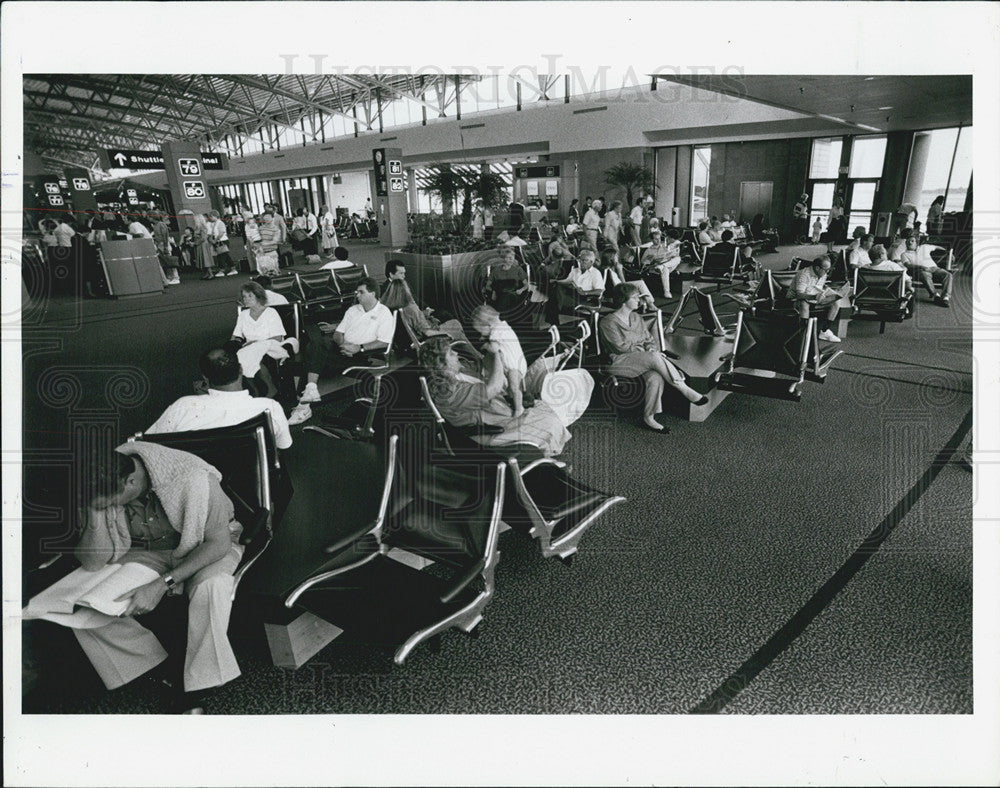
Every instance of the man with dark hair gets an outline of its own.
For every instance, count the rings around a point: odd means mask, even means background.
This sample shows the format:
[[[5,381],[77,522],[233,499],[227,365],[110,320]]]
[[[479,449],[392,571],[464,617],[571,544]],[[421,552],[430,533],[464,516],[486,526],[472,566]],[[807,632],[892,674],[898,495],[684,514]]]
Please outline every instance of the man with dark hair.
[[[152,611],[167,593],[178,594],[183,586],[189,598],[186,652],[183,675],[185,713],[202,713],[203,694],[241,675],[227,635],[234,573],[243,552],[238,540],[243,527],[236,521],[232,502],[221,489],[219,471],[192,454],[151,443],[136,441],[117,447],[113,462],[108,462],[103,487],[87,506],[83,533],[74,553],[85,571],[96,572],[110,563],[138,563],[159,575],[118,598],[128,603],[125,612],[96,626],[72,630],[88,658],[109,690],[126,684],[162,663],[168,656],[156,637],[132,617]]]
[[[861,266],[871,266],[870,251],[874,242],[874,235],[870,234],[865,234],[854,240],[848,247],[847,252],[848,265],[852,269]]]
[[[724,229],[721,234],[721,240],[712,246],[712,255],[722,255],[727,254],[731,256],[735,254],[737,247],[733,242],[734,234],[733,230],[729,229]]]
[[[216,428],[239,424],[266,410],[270,415],[278,449],[286,449],[293,445],[287,420],[279,403],[267,397],[252,397],[244,387],[240,364],[235,353],[225,347],[208,350],[199,360],[199,367],[207,387],[206,394],[185,396],[173,402],[145,432],[152,434]]]
[[[329,366],[340,369],[363,362],[364,354],[383,352],[392,341],[395,327],[393,313],[377,299],[377,283],[370,277],[364,277],[359,281],[356,292],[357,304],[349,308],[338,326],[323,322],[306,328],[311,340],[307,352],[307,382],[299,403],[290,416],[288,424],[295,425],[303,422],[312,416],[309,403],[322,401],[317,385],[320,374]]]
[[[334,260],[328,262],[321,266],[319,270],[327,269],[331,270],[352,267],[356,264],[349,261],[349,250],[345,247],[339,246],[334,249]]]

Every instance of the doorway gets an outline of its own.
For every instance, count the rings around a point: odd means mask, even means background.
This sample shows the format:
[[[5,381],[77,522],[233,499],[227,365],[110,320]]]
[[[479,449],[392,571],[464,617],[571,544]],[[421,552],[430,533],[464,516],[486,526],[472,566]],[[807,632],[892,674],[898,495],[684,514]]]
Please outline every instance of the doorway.
[[[770,226],[770,215],[773,186],[773,182],[742,182],[740,188],[739,216],[737,220],[740,224],[749,223],[755,215],[762,214],[764,218],[764,227]]]

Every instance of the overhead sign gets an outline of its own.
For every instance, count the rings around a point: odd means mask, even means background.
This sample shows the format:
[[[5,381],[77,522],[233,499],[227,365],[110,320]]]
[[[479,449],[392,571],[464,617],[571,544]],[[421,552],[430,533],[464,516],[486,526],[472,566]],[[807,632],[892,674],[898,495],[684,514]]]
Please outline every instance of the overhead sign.
[[[55,206],[60,206],[64,205],[64,201],[62,196],[58,194],[49,194],[48,198],[50,205]]]
[[[90,184],[88,180],[89,179],[76,177],[72,179],[74,189],[78,191],[90,191]]]
[[[391,192],[404,192],[404,184],[403,179],[398,177],[394,177],[389,179],[390,187]]]
[[[521,178],[531,178],[560,177],[560,169],[558,165],[544,165],[542,166],[518,166],[515,170],[516,177]]]
[[[402,175],[402,164],[400,160],[389,160],[389,173],[392,175]]]
[[[165,165],[163,156],[160,151],[148,151],[121,149],[105,149],[112,167],[140,170],[147,170],[164,169]],[[223,154],[201,151],[202,169],[209,170],[221,170],[226,169],[226,158]],[[197,173],[190,173],[190,175],[201,175],[201,167]],[[188,159],[185,161],[198,161],[195,159]]]
[[[44,187],[47,194],[52,195],[56,195],[60,194],[61,190],[58,182],[45,182]]]
[[[180,172],[183,177],[197,177],[201,175],[201,164],[197,158],[178,158],[178,165]]]
[[[130,197],[136,197],[138,192],[134,189],[129,188],[131,189],[127,189],[126,194]]]
[[[201,181],[185,181],[183,185],[185,196],[190,199],[200,199],[206,197],[206,191],[204,185]]]
[[[201,151],[202,165],[205,170],[223,170],[228,169],[228,160],[225,154]]]

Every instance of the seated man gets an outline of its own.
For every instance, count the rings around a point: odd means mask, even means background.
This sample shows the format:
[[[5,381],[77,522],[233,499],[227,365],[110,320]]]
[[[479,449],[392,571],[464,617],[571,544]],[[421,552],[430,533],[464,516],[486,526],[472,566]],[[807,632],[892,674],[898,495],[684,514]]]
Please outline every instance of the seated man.
[[[810,305],[829,306],[824,315],[819,318],[819,339],[839,344],[840,338],[829,329],[839,312],[838,302],[842,294],[826,286],[827,277],[832,264],[826,255],[814,259],[812,265],[801,269],[797,273],[789,290],[788,296],[795,302],[800,317],[807,318],[810,313]]]
[[[714,245],[716,242],[711,236],[709,232],[709,225],[707,221],[701,220],[697,227],[697,240],[699,244],[706,247]]]
[[[848,247],[847,261],[849,268],[856,268],[860,266],[867,266],[871,265],[871,261],[869,253],[874,241],[874,236],[870,234],[866,234],[854,239]]]
[[[353,267],[356,265],[349,261],[349,252],[347,248],[339,246],[334,249],[334,257],[335,259],[320,266],[320,270],[328,269],[329,270]]]
[[[341,369],[354,365],[366,363],[363,354],[384,351],[392,341],[394,332],[394,321],[392,312],[378,301],[376,281],[369,277],[364,277],[359,282],[356,292],[357,304],[349,308],[337,326],[324,322],[306,328],[310,341],[307,351],[307,383],[296,407],[289,418],[289,425],[299,424],[311,418],[311,409],[309,403],[322,401],[317,386],[320,373],[329,366]]]
[[[580,295],[595,296],[600,296],[604,289],[604,273],[595,266],[596,254],[593,250],[586,248],[580,252],[578,260],[578,267],[573,267],[566,278],[558,281],[572,286]]]
[[[895,235],[887,251],[888,259],[893,262],[901,262],[903,254],[906,250],[907,239],[912,235],[912,230],[904,228]]]
[[[231,349],[217,348],[204,353],[198,363],[207,388],[204,394],[181,397],[168,407],[163,413],[145,432],[151,434],[200,430],[237,425],[266,410],[270,414],[276,445],[280,449],[286,449],[293,445],[287,420],[279,403],[267,397],[253,397],[243,386],[243,377],[239,361]]]
[[[662,239],[662,231],[657,228],[650,231],[651,244],[642,255],[641,262],[659,273],[665,297],[671,299],[670,275],[678,266],[681,262],[680,251],[680,241],[674,239],[669,243],[664,243]]]
[[[953,282],[953,273],[939,267],[931,256],[931,252],[942,248],[926,243],[926,236],[921,236],[918,243],[918,235],[912,234],[907,240],[906,250],[901,254],[901,262],[909,268],[913,269],[915,276],[919,276],[936,304],[945,307],[949,306],[950,298]],[[936,286],[939,282],[943,286],[939,295]]]
[[[721,240],[712,247],[713,255],[718,255],[721,257],[726,255],[733,256],[737,248],[733,242],[734,232],[730,229],[724,229],[721,234]]]
[[[157,638],[132,617],[153,611],[166,593],[176,593],[183,582],[188,598],[187,650],[183,670],[184,713],[203,713],[201,708],[206,693],[241,675],[227,635],[235,570],[243,553],[238,540],[243,526],[235,520],[233,504],[222,490],[218,471],[194,455],[155,444],[138,441],[120,446],[108,460],[103,478],[94,481],[95,495],[88,506],[83,533],[74,553],[86,571],[96,571],[109,563],[141,563],[161,575],[120,598],[130,598],[124,615],[96,628],[73,630],[81,646],[109,690],[126,684],[162,663],[168,657]]]
[[[871,264],[866,267],[875,270],[884,271],[905,272],[905,266],[900,263],[889,261],[885,247],[881,244],[877,244],[872,247],[870,252]],[[911,277],[904,273],[904,286],[906,294],[909,295],[913,293],[913,285]]]

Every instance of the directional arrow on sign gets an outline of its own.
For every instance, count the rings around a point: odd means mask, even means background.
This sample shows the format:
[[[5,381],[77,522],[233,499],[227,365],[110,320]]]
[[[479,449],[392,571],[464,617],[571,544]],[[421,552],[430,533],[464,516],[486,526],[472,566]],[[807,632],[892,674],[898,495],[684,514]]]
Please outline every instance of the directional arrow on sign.
[[[120,152],[117,152],[114,157],[119,163],[119,167],[123,167],[126,161],[127,161],[127,157]]]

